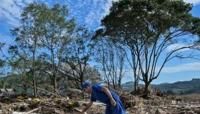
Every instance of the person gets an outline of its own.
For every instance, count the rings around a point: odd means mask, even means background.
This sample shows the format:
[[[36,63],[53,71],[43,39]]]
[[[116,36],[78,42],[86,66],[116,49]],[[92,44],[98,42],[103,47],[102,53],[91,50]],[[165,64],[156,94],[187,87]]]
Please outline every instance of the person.
[[[105,86],[99,83],[100,84],[96,84],[92,85],[91,82],[87,81],[85,81],[82,85],[82,87],[83,91],[91,95],[90,100],[90,101],[82,111],[81,113],[83,114],[92,106],[93,102],[98,101],[103,103],[107,105],[106,106],[105,114],[125,114],[125,110],[123,105],[121,101],[119,96],[113,91],[110,90]]]

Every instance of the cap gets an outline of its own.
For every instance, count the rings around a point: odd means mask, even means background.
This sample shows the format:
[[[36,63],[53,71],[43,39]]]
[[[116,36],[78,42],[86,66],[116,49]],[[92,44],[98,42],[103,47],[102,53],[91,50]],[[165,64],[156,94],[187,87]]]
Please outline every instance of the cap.
[[[82,85],[82,89],[84,89],[91,85],[91,83],[88,79],[87,81],[84,81]]]

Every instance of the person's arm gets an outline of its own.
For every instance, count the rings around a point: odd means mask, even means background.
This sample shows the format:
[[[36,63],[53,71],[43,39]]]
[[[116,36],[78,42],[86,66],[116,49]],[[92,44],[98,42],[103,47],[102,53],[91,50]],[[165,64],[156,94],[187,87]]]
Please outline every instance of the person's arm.
[[[105,87],[102,87],[102,91],[109,97],[111,105],[114,106],[116,106],[116,102],[112,96],[112,95],[109,89]]]
[[[88,103],[84,109],[83,109],[81,113],[84,113],[92,106],[93,102],[91,100],[90,103]]]

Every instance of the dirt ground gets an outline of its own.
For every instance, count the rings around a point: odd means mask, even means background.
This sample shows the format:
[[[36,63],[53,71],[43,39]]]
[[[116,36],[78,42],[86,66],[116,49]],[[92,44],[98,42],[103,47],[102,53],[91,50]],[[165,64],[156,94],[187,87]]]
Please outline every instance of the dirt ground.
[[[18,96],[19,97],[13,98],[1,98],[0,101],[0,114],[79,114],[79,111],[86,105],[87,101],[83,100],[77,100],[70,99],[67,97],[63,97],[57,98],[59,97],[49,98],[45,97],[39,98],[34,98]],[[143,98],[130,95],[125,95],[123,101],[127,109],[128,114],[200,114],[200,95],[196,95],[176,96],[167,96],[163,97],[153,96],[151,98],[147,99],[143,99]],[[98,103],[94,103],[94,105],[88,110],[87,114],[104,114],[105,107],[104,104]]]

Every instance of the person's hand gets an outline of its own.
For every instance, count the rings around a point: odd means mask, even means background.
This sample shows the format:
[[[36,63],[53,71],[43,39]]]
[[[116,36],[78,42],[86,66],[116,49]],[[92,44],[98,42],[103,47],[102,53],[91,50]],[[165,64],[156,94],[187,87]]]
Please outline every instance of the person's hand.
[[[114,99],[110,99],[112,100],[110,101],[112,106],[115,107],[116,105],[116,101]]]

